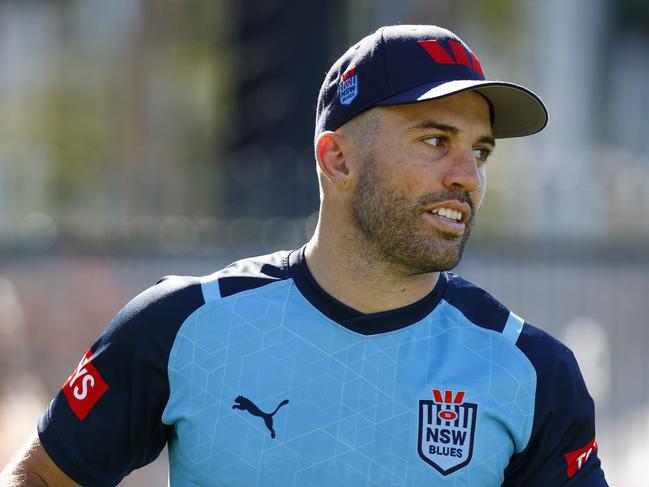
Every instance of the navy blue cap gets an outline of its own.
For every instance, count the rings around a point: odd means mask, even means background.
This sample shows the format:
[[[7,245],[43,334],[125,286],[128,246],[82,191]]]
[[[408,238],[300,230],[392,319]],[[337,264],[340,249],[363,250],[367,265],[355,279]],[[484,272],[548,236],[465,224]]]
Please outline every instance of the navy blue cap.
[[[508,138],[534,134],[546,126],[548,118],[547,110],[540,98],[530,90],[514,83],[486,79],[483,69],[478,59],[461,39],[451,32],[440,27],[424,25],[397,25],[383,27],[359,41],[337,60],[327,73],[319,94],[316,117],[316,137],[323,131],[336,129],[351,119],[374,106],[405,104],[438,98],[470,90],[476,91],[489,100],[492,110],[492,129],[495,138]]]

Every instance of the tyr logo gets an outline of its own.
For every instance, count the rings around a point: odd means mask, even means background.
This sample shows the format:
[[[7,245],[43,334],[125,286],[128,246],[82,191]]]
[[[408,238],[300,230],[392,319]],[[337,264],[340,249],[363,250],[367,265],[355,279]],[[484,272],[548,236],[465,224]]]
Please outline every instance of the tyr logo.
[[[566,471],[568,478],[572,478],[582,467],[596,450],[598,446],[595,438],[593,438],[585,447],[572,452],[570,452],[564,455],[567,465]]]
[[[61,388],[71,409],[79,419],[83,421],[99,399],[108,389],[108,386],[91,362],[93,355],[92,350],[88,350],[73,373],[67,380]]]

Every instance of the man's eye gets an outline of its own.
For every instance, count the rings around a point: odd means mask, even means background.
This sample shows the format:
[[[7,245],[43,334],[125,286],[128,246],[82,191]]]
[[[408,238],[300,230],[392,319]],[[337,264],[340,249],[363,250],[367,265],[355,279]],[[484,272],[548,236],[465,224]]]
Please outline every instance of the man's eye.
[[[491,154],[493,152],[489,149],[485,148],[475,148],[473,152],[476,159],[482,163],[485,163]]]
[[[444,141],[442,137],[429,137],[423,140],[426,144],[427,144],[434,147],[440,147],[442,146]]]

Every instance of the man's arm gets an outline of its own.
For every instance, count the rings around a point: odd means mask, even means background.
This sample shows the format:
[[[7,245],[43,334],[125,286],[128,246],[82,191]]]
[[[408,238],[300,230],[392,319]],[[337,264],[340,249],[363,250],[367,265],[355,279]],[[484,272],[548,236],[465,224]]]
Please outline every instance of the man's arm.
[[[150,463],[158,457],[172,431],[172,426],[162,422],[162,415],[170,394],[167,370],[169,356],[177,331],[191,313],[205,303],[199,279],[178,277],[165,280],[134,298],[116,315],[107,329],[91,347],[50,404],[38,423],[38,437],[33,438],[0,478],[0,487],[28,486],[51,487],[85,485],[96,487],[113,487],[132,471]]]
[[[514,455],[505,471],[504,487],[545,487],[549,486],[592,487],[608,487],[598,456],[595,434],[595,420],[594,403],[588,392],[575,357],[567,347],[543,331],[526,323],[517,342],[517,346],[532,362],[537,373],[534,421],[528,444],[524,450]]]
[[[36,433],[26,444],[23,448],[9,464],[5,468],[0,474],[0,487],[78,487],[79,485],[71,479],[54,463],[41,444]]]

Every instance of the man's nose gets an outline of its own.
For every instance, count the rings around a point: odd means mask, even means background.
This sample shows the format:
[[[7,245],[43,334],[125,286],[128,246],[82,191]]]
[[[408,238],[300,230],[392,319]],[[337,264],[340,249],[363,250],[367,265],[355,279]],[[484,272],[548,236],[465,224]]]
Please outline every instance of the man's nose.
[[[449,166],[446,172],[445,177],[443,182],[445,186],[449,188],[454,187],[459,187],[468,192],[472,192],[480,188],[482,181],[480,169],[472,148],[465,150],[466,149],[459,150],[449,160]]]

